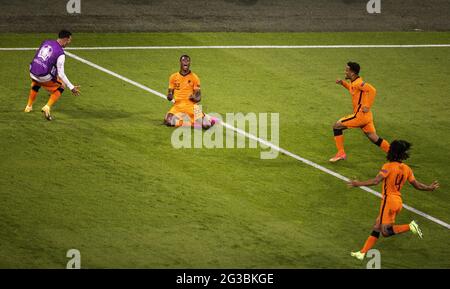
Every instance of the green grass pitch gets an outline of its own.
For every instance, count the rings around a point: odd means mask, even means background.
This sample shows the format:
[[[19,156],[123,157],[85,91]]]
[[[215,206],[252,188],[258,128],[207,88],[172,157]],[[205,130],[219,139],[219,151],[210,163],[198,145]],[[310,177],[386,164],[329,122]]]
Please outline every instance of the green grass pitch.
[[[343,181],[283,155],[271,160],[260,160],[258,149],[173,149],[169,141],[173,129],[162,126],[162,118],[171,105],[162,99],[73,59],[66,59],[66,73],[71,81],[82,85],[82,95],[76,98],[66,91],[53,109],[55,122],[45,121],[39,110],[49,97],[42,89],[31,114],[24,113],[29,87],[28,66],[34,51],[0,51],[0,172],[0,268],[66,268],[66,251],[74,247],[81,251],[81,267],[87,268],[364,268],[366,264],[350,257],[350,251],[359,249],[369,234],[379,209],[380,199],[359,189],[348,189]],[[203,106],[208,112],[280,112],[280,146],[348,177],[363,179],[375,176],[385,159],[380,149],[369,142],[359,129],[345,131],[348,161],[332,164],[327,161],[335,152],[331,124],[340,117],[351,113],[351,99],[344,89],[334,84],[335,79],[343,77],[345,63],[352,59],[362,65],[361,76],[379,90],[373,110],[378,134],[387,140],[406,139],[414,144],[409,162],[419,180],[428,183],[437,178],[442,187],[436,192],[420,192],[405,184],[403,202],[446,222],[450,222],[449,169],[449,136],[450,48],[366,48],[362,49],[213,49],[70,51],[77,55],[165,94],[169,75],[178,70],[178,57],[185,52],[192,57],[192,69],[202,80]],[[199,45],[229,45],[392,44],[419,44],[448,43],[450,33],[271,33],[263,34],[228,33],[138,34],[74,34],[72,46]],[[375,248],[381,250],[381,268],[450,268],[450,230],[403,209],[397,220],[398,224],[418,220],[424,232],[423,241],[409,233],[387,239],[381,238]],[[0,34],[0,47],[37,47],[41,41],[54,35]]]

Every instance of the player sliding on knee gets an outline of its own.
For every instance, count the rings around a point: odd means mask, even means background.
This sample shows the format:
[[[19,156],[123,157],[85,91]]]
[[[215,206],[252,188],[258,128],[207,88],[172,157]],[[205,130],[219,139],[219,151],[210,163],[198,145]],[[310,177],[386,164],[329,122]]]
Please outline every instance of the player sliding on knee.
[[[337,150],[336,155],[330,159],[330,162],[336,162],[340,160],[345,160],[347,156],[344,149],[344,143],[343,130],[350,128],[360,128],[373,143],[380,147],[383,151],[388,152],[389,148],[389,143],[377,135],[373,121],[373,116],[371,110],[376,94],[376,89],[368,83],[364,82],[359,75],[360,65],[354,62],[348,62],[345,71],[345,79],[351,80],[349,82],[337,79],[336,84],[340,84],[348,90],[352,96],[353,114],[344,117],[340,119],[334,124],[333,129]]]
[[[65,57],[64,48],[71,43],[71,32],[65,30],[59,31],[58,40],[47,40],[42,43],[35,55],[30,65],[30,75],[32,82],[27,105],[24,111],[28,113],[32,111],[32,106],[37,96],[39,90],[42,86],[51,94],[47,104],[42,109],[44,116],[48,121],[53,119],[50,113],[51,108],[54,103],[57,102],[64,90],[66,85],[74,95],[80,95],[79,86],[74,86],[68,79],[64,72],[64,67]]]
[[[415,179],[412,169],[407,165],[402,162],[409,157],[408,151],[411,145],[410,143],[400,140],[394,140],[391,145],[387,155],[388,163],[384,164],[377,176],[373,179],[365,181],[351,181],[347,184],[351,187],[368,186],[376,185],[383,181],[382,199],[379,214],[374,226],[371,234],[366,241],[362,249],[356,252],[351,252],[351,256],[360,260],[364,259],[366,253],[374,246],[381,234],[385,237],[388,237],[410,231],[422,238],[423,234],[417,223],[413,220],[409,224],[395,225],[395,219],[401,210],[402,206],[401,190],[406,181],[413,185],[416,189],[424,191],[432,191],[439,188],[439,183],[436,181],[429,185],[421,183]]]
[[[187,54],[180,57],[180,71],[172,74],[169,79],[169,86],[167,98],[170,101],[174,103],[174,104],[164,118],[164,124],[177,127],[182,126],[191,126],[197,128],[209,128],[214,125],[217,121],[216,119],[205,115],[198,104],[201,100],[200,80],[198,76],[190,70],[190,58]]]

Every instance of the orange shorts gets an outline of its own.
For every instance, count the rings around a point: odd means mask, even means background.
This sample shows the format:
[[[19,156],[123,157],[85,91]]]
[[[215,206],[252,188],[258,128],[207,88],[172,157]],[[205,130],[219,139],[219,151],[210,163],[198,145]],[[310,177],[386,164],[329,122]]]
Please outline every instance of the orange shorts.
[[[391,195],[387,197],[385,196],[384,196],[381,202],[380,210],[379,215],[377,219],[377,224],[391,224],[395,223],[395,219],[397,215],[398,214],[399,214],[402,208],[402,200],[400,196],[396,195]]]
[[[338,120],[343,124],[343,125],[349,128],[360,128],[366,133],[374,133],[376,132],[373,120],[372,112],[370,111],[366,113],[362,112],[363,111],[359,111],[355,114],[348,115]]]
[[[65,86],[59,78],[56,81],[52,80],[45,82],[41,83],[36,81],[32,79],[31,87],[42,87],[51,93],[55,92],[56,90],[60,89],[64,90]]]
[[[178,121],[176,126],[189,126],[193,125],[196,120],[200,120],[204,117],[204,113],[202,111],[200,106],[192,102],[184,102],[180,103],[175,103],[168,112],[168,113],[172,114],[177,117],[180,121]]]

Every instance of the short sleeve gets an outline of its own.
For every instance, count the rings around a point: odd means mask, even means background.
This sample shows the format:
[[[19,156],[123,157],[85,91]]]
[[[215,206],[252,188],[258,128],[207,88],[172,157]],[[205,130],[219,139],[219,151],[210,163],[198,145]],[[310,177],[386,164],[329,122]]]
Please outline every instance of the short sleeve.
[[[175,87],[175,76],[173,75],[171,75],[169,79],[169,89],[174,89]]]
[[[415,177],[413,172],[411,168],[408,167],[408,180],[410,183],[414,181],[415,181]]]
[[[379,174],[383,176],[383,178],[385,178],[389,175],[390,171],[389,172],[388,164],[384,164],[379,172]]]
[[[194,75],[194,84],[193,88],[196,89],[200,89],[200,80],[198,76],[196,75]]]

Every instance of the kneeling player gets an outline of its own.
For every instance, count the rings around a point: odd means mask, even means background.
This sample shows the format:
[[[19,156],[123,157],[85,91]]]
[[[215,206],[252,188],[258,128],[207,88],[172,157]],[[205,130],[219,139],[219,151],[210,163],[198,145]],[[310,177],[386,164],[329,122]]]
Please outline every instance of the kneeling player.
[[[167,98],[170,101],[174,102],[174,104],[164,118],[164,123],[169,126],[192,126],[198,128],[203,128],[207,129],[215,124],[216,120],[215,118],[210,118],[203,113],[200,105],[198,105],[201,99],[200,80],[198,76],[190,70],[190,58],[187,54],[180,57],[180,71],[172,74],[169,80],[169,86]]]

